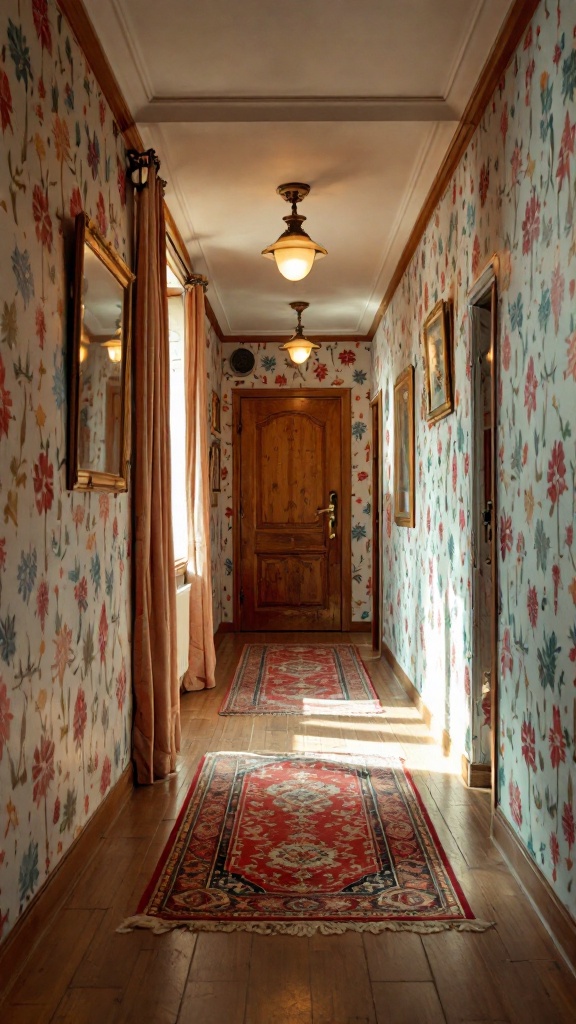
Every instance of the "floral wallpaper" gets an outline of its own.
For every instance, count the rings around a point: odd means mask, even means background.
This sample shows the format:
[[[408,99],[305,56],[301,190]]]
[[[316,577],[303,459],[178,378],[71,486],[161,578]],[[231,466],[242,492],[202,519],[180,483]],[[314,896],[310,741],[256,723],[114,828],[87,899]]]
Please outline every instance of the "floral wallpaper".
[[[351,389],[352,420],[351,424],[352,456],[352,622],[360,622],[371,618],[371,420],[369,404],[370,345],[358,343],[331,343],[327,341],[304,365],[296,367],[278,344],[266,343],[245,346],[255,355],[254,372],[244,378],[231,372],[227,356],[235,348],[229,344],[222,346],[222,451],[221,536],[220,563],[223,567],[221,618],[223,622],[233,622],[233,571],[232,518],[234,513],[232,495],[232,393],[235,388],[334,388],[343,387]]]
[[[0,281],[0,794],[0,939],[4,938],[125,768],[129,758],[131,709],[130,674],[129,496],[67,492],[65,479],[67,412],[66,353],[68,289],[72,267],[70,242],[75,214],[84,209],[126,260],[128,231],[123,143],[93,76],[53,0],[5,0],[0,17],[0,263],[3,269]]]
[[[476,762],[490,756],[485,734],[491,710],[481,694],[471,693],[471,444],[470,327],[466,302],[468,289],[493,252],[500,253],[498,356],[498,570],[501,605],[498,627],[499,680],[498,779],[500,805],[522,842],[570,912],[576,915],[576,892],[572,886],[575,845],[574,803],[576,696],[576,564],[574,542],[576,463],[576,163],[576,11],[570,0],[542,4],[508,68],[447,191],[436,210],[376,336],[373,355],[373,388],[383,388],[386,439],[392,435],[392,390],[395,377],[411,361],[416,367],[416,529],[400,529],[392,522],[392,464],[387,462],[384,528],[384,639],[456,743]],[[422,354],[419,341],[423,320],[439,297],[454,302],[455,412],[429,428],[425,418]]]

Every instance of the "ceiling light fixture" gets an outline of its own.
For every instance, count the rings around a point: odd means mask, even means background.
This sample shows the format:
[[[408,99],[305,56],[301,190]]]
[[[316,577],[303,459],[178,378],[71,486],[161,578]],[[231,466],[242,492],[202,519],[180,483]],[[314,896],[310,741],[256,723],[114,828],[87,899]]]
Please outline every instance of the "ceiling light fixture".
[[[288,183],[279,186],[275,191],[293,206],[291,214],[283,218],[288,227],[275,242],[262,251],[262,255],[270,259],[274,259],[281,274],[288,280],[297,281],[303,279],[310,271],[315,260],[327,255],[327,250],[312,240],[302,227],[305,216],[297,214],[297,204],[310,193],[310,186],[302,183]]]
[[[286,342],[280,346],[280,350],[287,350],[291,360],[296,364],[302,364],[307,360],[313,350],[318,350],[320,346],[304,336],[301,321],[302,312],[309,306],[308,302],[290,302],[290,306],[297,312],[298,320],[295,334]]]
[[[108,358],[114,363],[119,363],[122,359],[122,338],[114,338],[102,343],[103,347],[107,350]]]

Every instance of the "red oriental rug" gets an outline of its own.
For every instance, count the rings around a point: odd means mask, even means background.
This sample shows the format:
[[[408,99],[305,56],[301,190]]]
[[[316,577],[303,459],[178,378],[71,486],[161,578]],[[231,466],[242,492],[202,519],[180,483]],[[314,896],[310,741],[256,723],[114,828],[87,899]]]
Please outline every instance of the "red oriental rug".
[[[323,645],[251,644],[245,646],[232,682],[219,713],[223,715],[289,714],[308,715],[350,715],[354,716],[383,714],[384,711],[355,647],[349,644]]]
[[[443,851],[413,781],[397,760],[358,756],[271,754],[223,752],[206,754],[160,862],[134,917],[125,920],[118,931],[141,927],[160,933],[182,926],[195,931],[236,930],[305,935],[320,932],[403,930],[429,932],[453,928],[480,931],[491,925],[475,919]]]

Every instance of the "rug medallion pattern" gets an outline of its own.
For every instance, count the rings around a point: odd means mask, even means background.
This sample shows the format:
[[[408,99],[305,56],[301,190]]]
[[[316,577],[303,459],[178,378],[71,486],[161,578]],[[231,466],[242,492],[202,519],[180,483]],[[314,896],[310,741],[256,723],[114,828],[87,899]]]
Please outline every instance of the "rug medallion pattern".
[[[219,713],[225,715],[237,714],[360,715],[384,714],[383,709],[366,670],[355,647],[350,644],[321,645],[267,644],[249,644],[244,648],[231,685]]]
[[[397,760],[360,756],[263,754],[225,752],[206,755],[160,863],[134,917],[125,921],[120,930],[146,926],[159,933],[181,925],[196,930],[227,930],[284,931],[302,934],[323,931],[402,929],[433,931],[455,926],[479,931],[488,925],[476,921],[453,874],[410,777]]]

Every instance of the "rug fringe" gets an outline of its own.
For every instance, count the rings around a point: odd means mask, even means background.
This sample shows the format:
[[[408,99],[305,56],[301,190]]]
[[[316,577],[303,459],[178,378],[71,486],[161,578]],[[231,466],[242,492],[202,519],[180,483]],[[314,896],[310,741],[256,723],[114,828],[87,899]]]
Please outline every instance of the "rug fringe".
[[[307,922],[191,921],[186,922],[165,920],[141,914],[127,918],[115,929],[119,933],[127,933],[137,928],[149,930],[154,934],[161,935],[178,928],[182,928],[194,932],[224,932],[243,931],[266,935],[283,934],[307,937],[316,934],[342,934],[348,931],[365,932],[376,934],[386,931],[409,932],[428,934],[449,931],[483,932],[495,926],[495,922],[478,920],[435,921],[423,922],[414,921],[346,922],[312,921]]]

